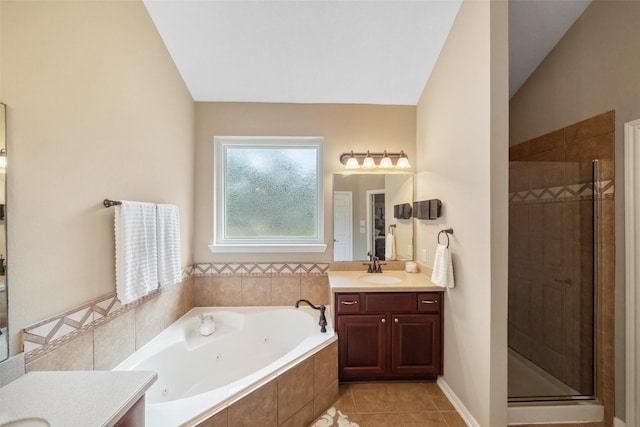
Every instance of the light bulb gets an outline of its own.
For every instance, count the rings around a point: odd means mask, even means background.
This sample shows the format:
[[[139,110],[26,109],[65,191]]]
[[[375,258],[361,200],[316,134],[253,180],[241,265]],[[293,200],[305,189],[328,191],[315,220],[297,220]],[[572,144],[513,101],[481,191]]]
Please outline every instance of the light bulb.
[[[357,157],[356,159],[352,150],[351,152],[351,156],[349,157],[345,166],[346,169],[358,169],[360,166],[358,162]]]
[[[386,169],[393,168],[393,166],[392,162],[387,153],[386,150],[385,150],[382,158],[379,165],[380,168],[384,168]]]
[[[396,167],[397,168],[403,169],[407,169],[411,167],[407,157],[406,156],[403,151],[401,151],[400,156],[397,162]]]
[[[369,152],[370,151],[367,151],[367,155],[364,160],[363,163],[362,167],[365,168],[369,169],[377,167],[374,161]]]

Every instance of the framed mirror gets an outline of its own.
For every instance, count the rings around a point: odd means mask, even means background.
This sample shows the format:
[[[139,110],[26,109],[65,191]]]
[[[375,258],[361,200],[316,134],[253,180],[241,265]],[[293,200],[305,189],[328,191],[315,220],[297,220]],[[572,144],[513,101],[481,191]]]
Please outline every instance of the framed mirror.
[[[9,356],[8,339],[8,304],[7,291],[6,268],[7,249],[6,240],[6,172],[7,160],[6,137],[6,105],[0,102],[0,361],[5,360]]]
[[[333,218],[334,230],[333,257],[334,261],[354,261],[367,260],[367,254],[371,253],[383,260],[413,260],[413,237],[414,222],[409,209],[413,200],[413,174],[333,174]]]

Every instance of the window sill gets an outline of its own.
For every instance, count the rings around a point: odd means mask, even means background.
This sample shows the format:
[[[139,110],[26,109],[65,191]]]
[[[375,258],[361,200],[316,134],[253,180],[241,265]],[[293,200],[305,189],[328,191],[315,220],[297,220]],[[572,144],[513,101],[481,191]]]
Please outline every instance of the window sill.
[[[208,246],[212,253],[298,253],[302,252],[309,253],[313,252],[317,253],[321,252],[325,252],[327,248],[327,244],[213,244]]]

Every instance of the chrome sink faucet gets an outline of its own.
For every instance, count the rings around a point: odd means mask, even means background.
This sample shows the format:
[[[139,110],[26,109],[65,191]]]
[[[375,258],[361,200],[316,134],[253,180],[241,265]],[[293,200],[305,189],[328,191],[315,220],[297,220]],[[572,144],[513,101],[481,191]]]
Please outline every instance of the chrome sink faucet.
[[[386,265],[386,263],[381,263],[379,262],[379,258],[373,255],[373,253],[369,252],[368,251],[367,255],[369,258],[370,262],[368,263],[363,263],[363,265],[367,265],[368,266],[367,271],[367,273],[382,273],[381,265]]]
[[[299,308],[300,303],[303,302],[310,306],[312,308],[320,311],[320,314],[319,325],[321,328],[321,333],[326,333],[326,328],[327,322],[325,313],[326,307],[323,305],[316,306],[309,301],[305,299],[299,299],[295,304],[295,308]]]

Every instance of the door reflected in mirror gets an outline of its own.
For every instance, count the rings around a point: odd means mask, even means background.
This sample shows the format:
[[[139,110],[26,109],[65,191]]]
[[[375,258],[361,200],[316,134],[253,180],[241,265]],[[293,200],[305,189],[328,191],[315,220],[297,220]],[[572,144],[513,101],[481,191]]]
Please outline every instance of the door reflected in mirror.
[[[407,207],[395,210],[398,218],[394,217],[394,205],[412,204],[413,196],[413,174],[335,174],[333,178],[333,211],[334,235],[333,258],[335,262],[368,260],[368,253],[374,254],[381,260],[413,260],[413,234],[414,220],[407,214]]]

